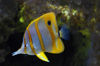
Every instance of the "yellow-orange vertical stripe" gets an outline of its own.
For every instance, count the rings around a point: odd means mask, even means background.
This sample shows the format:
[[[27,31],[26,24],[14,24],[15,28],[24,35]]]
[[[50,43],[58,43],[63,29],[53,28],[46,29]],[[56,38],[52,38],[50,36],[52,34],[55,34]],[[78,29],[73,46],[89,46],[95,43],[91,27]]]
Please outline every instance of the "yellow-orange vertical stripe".
[[[52,39],[52,43],[54,46],[55,37],[54,33],[51,27],[47,25],[47,27],[50,33]]]
[[[41,34],[38,27],[38,22],[35,22],[35,28],[39,39],[42,50],[45,51],[45,49],[42,38]]]
[[[36,55],[36,52],[33,45],[32,40],[29,29],[27,29],[28,34],[29,38],[30,46],[34,54]]]
[[[24,52],[27,53],[26,46],[25,34],[24,36]]]
[[[55,53],[55,51],[54,51],[56,48],[55,42],[55,38],[56,38],[52,29],[52,26],[48,26],[47,22],[45,22],[46,25],[50,33],[52,41],[52,48],[51,53]]]

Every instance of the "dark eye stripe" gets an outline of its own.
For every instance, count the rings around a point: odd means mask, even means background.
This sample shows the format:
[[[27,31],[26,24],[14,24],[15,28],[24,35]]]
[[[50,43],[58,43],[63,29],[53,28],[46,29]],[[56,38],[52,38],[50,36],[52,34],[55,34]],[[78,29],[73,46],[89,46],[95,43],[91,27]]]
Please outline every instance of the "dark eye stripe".
[[[27,53],[26,46],[25,34],[24,36],[24,52]]]

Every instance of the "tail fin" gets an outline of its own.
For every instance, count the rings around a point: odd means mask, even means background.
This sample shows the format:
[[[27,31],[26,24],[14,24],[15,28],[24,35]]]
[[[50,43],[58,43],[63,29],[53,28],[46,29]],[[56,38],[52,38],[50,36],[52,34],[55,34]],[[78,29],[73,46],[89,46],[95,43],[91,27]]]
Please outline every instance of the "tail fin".
[[[69,35],[70,32],[68,28],[67,29],[67,25],[63,25],[61,28],[60,32],[59,30],[60,37],[66,40],[69,40],[70,38],[70,33]]]

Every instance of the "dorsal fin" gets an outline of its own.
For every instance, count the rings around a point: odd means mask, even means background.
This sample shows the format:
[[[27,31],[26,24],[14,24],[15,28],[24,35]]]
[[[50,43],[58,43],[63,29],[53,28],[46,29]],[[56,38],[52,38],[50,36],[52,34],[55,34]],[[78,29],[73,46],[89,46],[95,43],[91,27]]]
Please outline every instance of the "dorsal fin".
[[[56,42],[53,44],[52,52],[51,50],[49,53],[53,53],[56,54],[60,53],[64,51],[64,47],[63,43],[60,38],[57,38]]]
[[[42,60],[48,62],[50,62],[46,56],[44,52],[40,52],[39,54],[36,54],[37,57]]]

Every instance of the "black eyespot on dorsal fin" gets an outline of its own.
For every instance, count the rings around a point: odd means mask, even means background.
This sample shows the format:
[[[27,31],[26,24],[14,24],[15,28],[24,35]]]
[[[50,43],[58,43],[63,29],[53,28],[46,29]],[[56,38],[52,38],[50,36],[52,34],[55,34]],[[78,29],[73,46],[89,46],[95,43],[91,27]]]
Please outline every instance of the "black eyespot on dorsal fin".
[[[51,21],[50,20],[47,22],[49,26],[50,24],[51,26]]]

